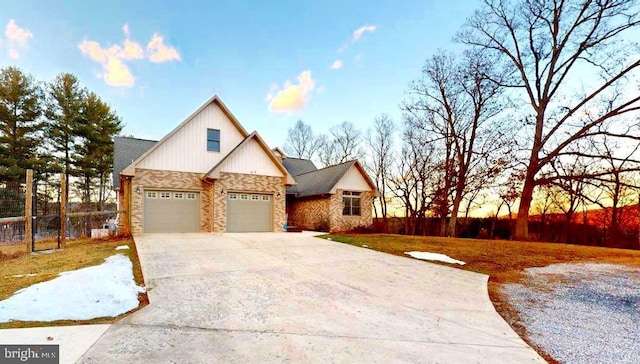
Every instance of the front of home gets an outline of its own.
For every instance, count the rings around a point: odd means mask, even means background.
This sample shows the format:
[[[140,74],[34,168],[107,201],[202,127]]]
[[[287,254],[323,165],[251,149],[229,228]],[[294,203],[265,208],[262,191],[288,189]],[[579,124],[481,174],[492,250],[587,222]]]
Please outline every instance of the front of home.
[[[318,195],[309,194],[306,176],[294,177],[285,166],[287,159],[279,149],[272,152],[257,132],[248,133],[218,97],[214,96],[160,141],[155,141],[117,136],[114,141],[114,182],[117,192],[119,209],[130,211],[120,222],[122,227],[135,233],[220,232],[248,232],[281,231],[288,225],[287,210],[299,221],[305,221],[305,213],[312,219],[319,214],[327,221],[326,230],[346,230],[350,227],[371,224],[371,202],[376,189],[356,161],[352,161],[361,178],[329,176],[334,183],[329,188],[323,187]],[[323,199],[322,204],[308,204],[311,199]],[[350,207],[345,211],[342,200],[343,194]],[[299,183],[304,190],[302,195],[295,188]],[[335,196],[332,202],[324,203],[328,196]],[[343,168],[345,174],[351,175],[350,168]],[[317,208],[326,209],[318,214]],[[308,225],[316,228],[324,226]]]

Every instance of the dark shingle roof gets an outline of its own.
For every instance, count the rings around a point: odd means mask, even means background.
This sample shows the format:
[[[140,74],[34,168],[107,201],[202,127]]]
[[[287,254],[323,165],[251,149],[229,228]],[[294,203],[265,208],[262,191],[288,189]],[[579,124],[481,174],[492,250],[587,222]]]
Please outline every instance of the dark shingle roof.
[[[287,194],[294,194],[299,197],[311,196],[331,193],[332,189],[336,184],[356,162],[355,160],[313,171],[293,176],[297,184],[287,188]]]
[[[310,160],[306,159],[292,158],[287,157],[282,160],[282,163],[289,173],[290,174],[295,177],[295,176],[310,172],[318,170],[314,163]]]
[[[158,142],[156,141],[126,137],[116,136],[114,139],[114,159],[113,178],[114,188],[119,188],[119,176],[122,171],[154,145]]]

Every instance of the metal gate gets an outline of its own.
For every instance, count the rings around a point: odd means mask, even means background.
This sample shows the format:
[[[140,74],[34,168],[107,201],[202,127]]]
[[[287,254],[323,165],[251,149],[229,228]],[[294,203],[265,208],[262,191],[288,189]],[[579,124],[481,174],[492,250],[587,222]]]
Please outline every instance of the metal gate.
[[[60,183],[51,181],[34,181],[33,191],[32,242],[32,251],[39,251],[55,249],[60,249],[61,245],[60,226],[60,204],[61,198]]]

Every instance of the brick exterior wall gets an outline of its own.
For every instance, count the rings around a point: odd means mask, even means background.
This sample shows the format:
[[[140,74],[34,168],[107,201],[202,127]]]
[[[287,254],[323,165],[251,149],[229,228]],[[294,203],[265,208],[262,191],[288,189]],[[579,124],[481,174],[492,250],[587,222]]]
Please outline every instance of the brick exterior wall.
[[[372,191],[361,192],[361,212],[360,216],[343,216],[343,207],[342,196],[343,190],[338,189],[335,194],[331,196],[329,209],[330,221],[330,231],[333,232],[347,231],[357,227],[370,227],[373,223],[372,211],[373,195]]]
[[[288,224],[304,230],[327,231],[330,229],[329,211],[330,196],[316,196],[314,197],[299,198],[289,197],[287,200],[287,204]]]
[[[213,221],[213,207],[212,194],[213,184],[201,180],[202,173],[195,173],[142,169],[136,168],[135,176],[131,181],[131,233],[143,233],[144,190],[165,190],[188,191],[200,192],[200,232],[208,232],[212,231]],[[138,187],[140,188],[140,193],[135,192]]]
[[[362,192],[361,197],[361,216],[343,216],[342,190],[337,190],[335,194],[327,196],[320,196],[297,198],[289,198],[287,209],[289,221],[295,223],[297,227],[307,230],[317,230],[322,231],[327,229],[331,232],[347,231],[357,227],[368,227],[372,225],[373,221],[372,213],[373,191]]]
[[[230,173],[223,172],[213,185],[213,204],[214,208],[213,215],[213,232],[226,232],[227,193],[232,192],[255,192],[268,194],[272,194],[273,212],[273,231],[283,231],[283,227],[285,223],[285,178],[259,175]],[[223,189],[226,194],[221,194]]]

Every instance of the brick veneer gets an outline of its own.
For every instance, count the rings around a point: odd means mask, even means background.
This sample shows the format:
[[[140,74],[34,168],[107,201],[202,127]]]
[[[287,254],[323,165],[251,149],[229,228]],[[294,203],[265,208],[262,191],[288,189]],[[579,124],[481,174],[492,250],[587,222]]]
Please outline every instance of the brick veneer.
[[[329,208],[330,196],[313,196],[315,197],[298,198],[288,197],[287,204],[288,224],[304,230],[324,231],[328,231],[330,227],[329,216]]]
[[[213,185],[214,206],[213,217],[213,232],[226,232],[227,193],[232,192],[258,192],[268,194],[272,194],[273,208],[273,231],[282,231],[285,223],[285,192],[284,177],[277,177],[247,174],[227,173],[223,172]],[[224,194],[221,193],[224,189]]]
[[[287,208],[288,216],[289,221],[295,223],[297,227],[304,229],[315,230],[328,230],[332,232],[345,231],[362,226],[366,227],[371,226],[373,222],[372,211],[373,191],[362,192],[361,197],[361,216],[343,216],[342,190],[337,190],[335,194],[326,196],[318,196],[302,198],[290,198]]]
[[[131,233],[143,233],[143,226],[142,222],[144,207],[144,190],[175,190],[200,192],[200,231],[204,232],[208,232],[212,231],[212,224],[213,207],[212,194],[213,184],[202,180],[201,178],[202,174],[196,173],[155,170],[142,169],[136,168],[135,176],[131,182],[132,199],[131,208],[132,212],[131,219]],[[140,188],[140,193],[135,192],[138,187]]]
[[[131,232],[136,233],[144,232],[142,223],[144,207],[144,191],[153,189],[164,190],[175,190],[200,192],[200,232],[226,232],[226,220],[227,192],[257,192],[273,194],[273,231],[282,231],[285,223],[285,193],[284,178],[249,174],[221,173],[220,178],[214,181],[203,181],[200,173],[194,173],[141,169],[136,169],[136,174],[131,183],[131,191],[135,191],[140,186],[141,193],[132,192],[132,201]],[[221,194],[223,189],[226,194]]]

